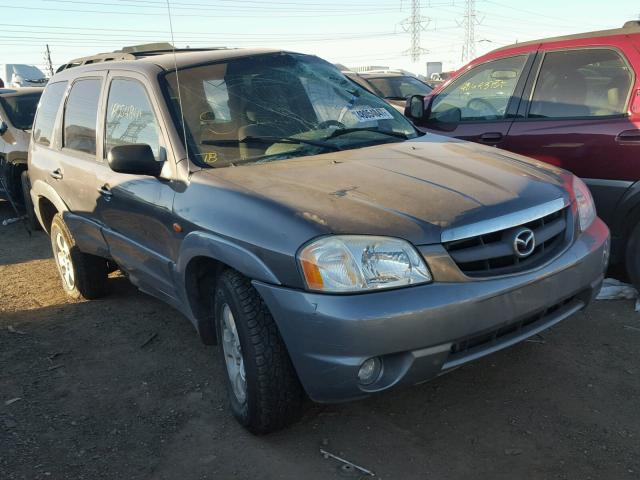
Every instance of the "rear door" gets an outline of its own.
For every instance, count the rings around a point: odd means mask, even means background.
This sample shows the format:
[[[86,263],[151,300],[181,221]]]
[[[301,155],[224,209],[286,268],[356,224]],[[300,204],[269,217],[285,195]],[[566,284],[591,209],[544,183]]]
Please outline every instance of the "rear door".
[[[607,223],[612,219],[617,203],[629,186],[640,178],[640,124],[633,121],[629,114],[632,98],[636,91],[637,79],[631,64],[640,65],[639,53],[626,42],[614,42],[603,45],[594,45],[560,48],[546,47],[540,53],[535,69],[534,79],[526,93],[526,101],[522,102],[519,113],[521,118],[515,120],[503,148],[556,165],[571,171],[584,179],[593,192],[599,214]]]
[[[56,193],[61,186],[59,174],[55,173],[60,167],[58,154],[61,141],[58,125],[61,107],[68,85],[67,81],[49,83],[45,89],[39,103],[32,132],[32,136],[29,148],[30,153],[29,178],[33,189],[40,192],[52,188]],[[45,225],[46,229],[50,225]]]
[[[431,104],[429,118],[425,128],[436,133],[485,144],[502,147],[518,107],[527,76],[535,57],[535,53],[523,53],[485,62],[475,66],[463,73],[436,95]]]
[[[49,173],[57,184],[56,189],[71,210],[63,216],[82,251],[106,257],[105,245],[101,232],[96,210],[99,195],[95,188],[95,179],[97,163],[97,133],[98,112],[105,76],[105,72],[92,72],[88,76],[75,79],[70,87],[65,103],[62,122],[61,150],[57,153],[59,159],[57,168]]]
[[[120,74],[111,72],[100,131],[104,132],[100,160],[95,187],[100,197],[97,203],[98,216],[103,225],[103,232],[108,244],[111,257],[128,273],[137,286],[170,299],[177,297],[172,277],[172,266],[177,255],[178,235],[173,229],[172,205],[176,186],[171,180],[171,163],[166,161],[165,136],[159,120],[158,111],[144,85],[144,79],[131,72]],[[156,177],[118,173],[111,170],[106,160],[109,150],[115,146],[128,144],[148,144],[155,155],[157,161],[166,163],[161,177]]]

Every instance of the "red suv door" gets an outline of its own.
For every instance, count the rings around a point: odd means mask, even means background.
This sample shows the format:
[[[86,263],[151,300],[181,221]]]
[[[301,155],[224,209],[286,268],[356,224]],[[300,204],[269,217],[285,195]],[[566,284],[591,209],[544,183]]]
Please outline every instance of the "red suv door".
[[[473,66],[465,72],[460,74],[450,83],[437,93],[430,103],[429,116],[424,125],[428,129],[437,133],[480,143],[502,147],[518,107],[528,73],[533,63],[535,53],[524,52],[496,59]]]
[[[612,225],[617,204],[627,189],[640,178],[640,123],[629,116],[630,104],[637,93],[637,75],[631,65],[640,65],[640,53],[623,37],[604,39],[590,39],[587,44],[566,46],[542,45],[535,63],[515,120],[502,147],[564,168],[583,178],[590,187],[596,201],[599,216]]]

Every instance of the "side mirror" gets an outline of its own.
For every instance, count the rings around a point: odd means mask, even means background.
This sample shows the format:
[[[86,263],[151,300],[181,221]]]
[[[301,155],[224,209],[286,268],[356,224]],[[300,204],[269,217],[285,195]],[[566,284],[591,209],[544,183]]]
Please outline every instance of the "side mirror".
[[[0,121],[0,136],[3,136],[8,130],[8,126],[6,122],[4,121]]]
[[[159,176],[164,162],[160,162],[156,160],[150,146],[146,144],[130,144],[112,147],[108,154],[107,160],[110,167],[113,171],[121,173],[153,176],[155,177]]]
[[[407,99],[405,109],[405,115],[412,120],[416,121],[420,121],[424,118],[425,110],[424,103],[425,97],[421,95],[412,95]]]

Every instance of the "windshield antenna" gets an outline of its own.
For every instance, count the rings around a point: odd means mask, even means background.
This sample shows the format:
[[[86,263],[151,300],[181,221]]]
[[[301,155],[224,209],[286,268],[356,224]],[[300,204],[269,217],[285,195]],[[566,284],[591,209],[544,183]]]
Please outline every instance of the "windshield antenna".
[[[179,74],[177,66],[177,61],[174,34],[172,23],[171,11],[170,4],[170,0],[166,0],[169,20],[171,37],[171,41],[173,52],[175,72],[176,72],[176,79],[178,94],[178,100],[183,132],[184,143],[186,156],[188,161],[189,154],[188,151],[188,142],[186,134],[186,127],[184,117],[182,101],[181,96],[181,91],[179,78]]]

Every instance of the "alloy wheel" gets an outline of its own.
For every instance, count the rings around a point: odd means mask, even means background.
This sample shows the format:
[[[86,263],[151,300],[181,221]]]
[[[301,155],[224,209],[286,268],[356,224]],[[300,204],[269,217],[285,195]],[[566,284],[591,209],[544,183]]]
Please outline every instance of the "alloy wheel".
[[[246,375],[239,337],[237,331],[234,317],[228,304],[224,304],[222,311],[222,343],[227,371],[232,387],[233,392],[238,402],[243,405],[246,401],[247,393],[247,388]]]
[[[75,286],[75,276],[70,250],[68,243],[61,232],[56,232],[55,247],[55,256],[58,269],[66,288],[72,290]]]

